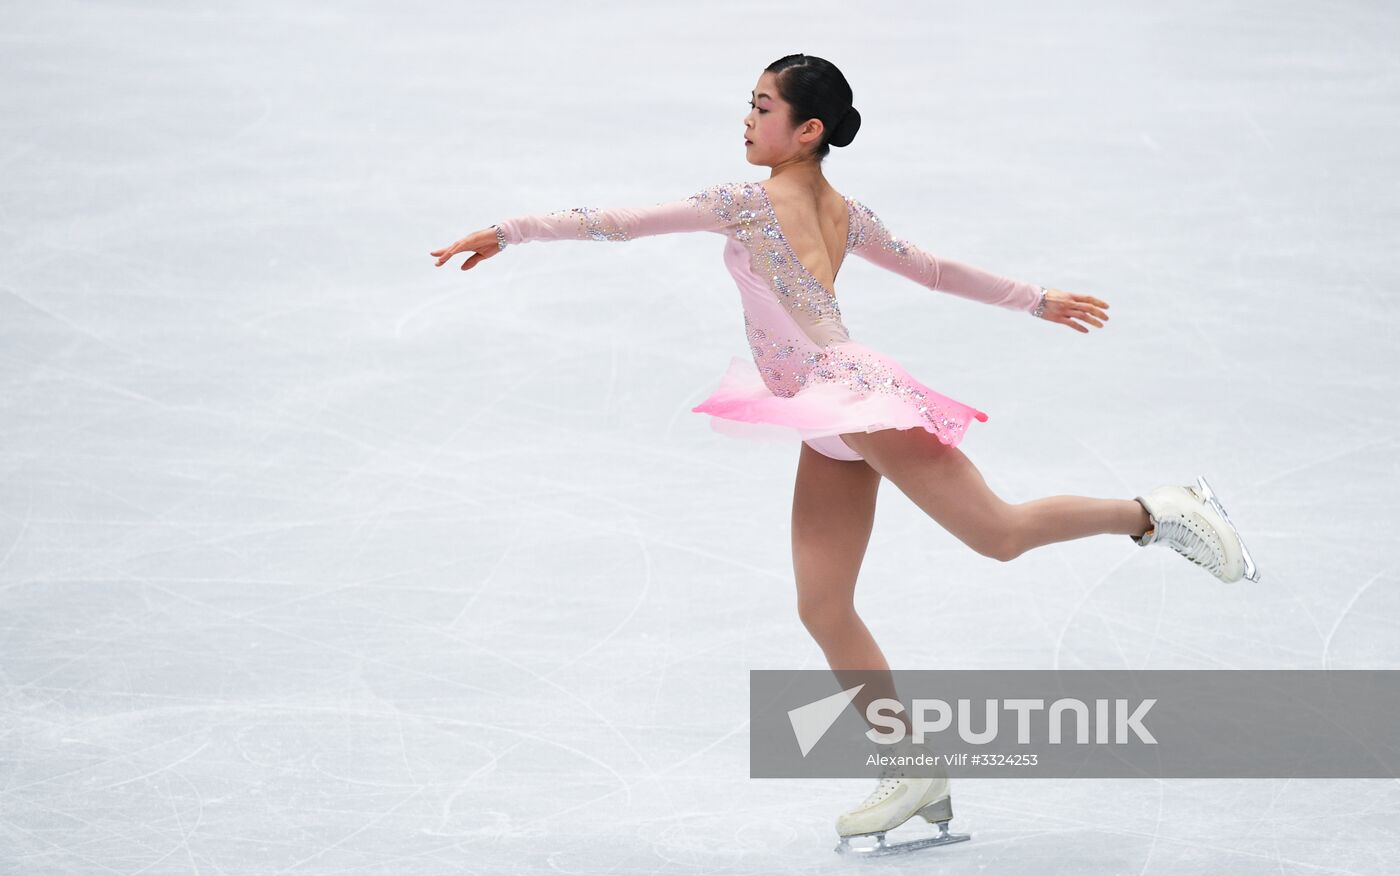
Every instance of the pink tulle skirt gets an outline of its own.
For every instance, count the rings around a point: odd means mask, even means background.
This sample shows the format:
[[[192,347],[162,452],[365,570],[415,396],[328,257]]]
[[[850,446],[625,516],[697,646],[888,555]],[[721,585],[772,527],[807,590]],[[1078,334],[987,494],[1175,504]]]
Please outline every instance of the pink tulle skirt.
[[[895,361],[861,345],[849,342],[842,345],[848,350],[858,350],[864,361],[878,361],[881,377],[858,389],[839,381],[811,380],[791,397],[775,395],[764,382],[753,361],[735,356],[715,391],[691,411],[710,415],[713,430],[730,436],[764,440],[805,440],[822,450],[834,447],[839,434],[920,427],[935,435],[944,444],[957,447],[971,421],[988,421],[988,414],[938,393],[915,379]],[[850,450],[847,459],[861,458]]]

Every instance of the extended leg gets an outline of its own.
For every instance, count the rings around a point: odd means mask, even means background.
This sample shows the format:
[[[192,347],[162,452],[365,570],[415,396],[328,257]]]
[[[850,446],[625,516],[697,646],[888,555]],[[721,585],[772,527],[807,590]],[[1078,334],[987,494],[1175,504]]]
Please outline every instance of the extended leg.
[[[1018,553],[1036,547],[1098,534],[1114,534],[1141,535],[1150,527],[1150,520],[1144,507],[1135,500],[1060,495],[1030,501],[1013,506],[1020,517],[1021,538]]]
[[[1104,533],[1141,535],[1151,524],[1145,509],[1134,499],[1109,499],[1073,496],[1055,496],[1018,504],[1006,503],[991,490],[975,466],[960,449],[944,445],[924,429],[888,430],[867,433],[854,433],[841,436],[880,475],[887,478],[938,523],[978,553],[999,560],[1010,560],[1034,547]]]

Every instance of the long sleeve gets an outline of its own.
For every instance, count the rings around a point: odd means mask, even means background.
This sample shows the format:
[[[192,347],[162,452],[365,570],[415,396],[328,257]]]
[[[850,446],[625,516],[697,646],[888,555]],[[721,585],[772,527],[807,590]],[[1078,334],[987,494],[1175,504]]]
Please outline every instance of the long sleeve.
[[[520,215],[495,223],[499,239],[507,245],[535,241],[571,240],[626,241],[637,238],[670,233],[708,231],[723,234],[738,221],[735,184],[720,184],[703,189],[683,199],[659,203],[651,206],[615,208],[574,207],[543,214]]]
[[[852,221],[858,226],[851,230],[855,238],[852,250],[858,256],[931,289],[1009,309],[1031,312],[1037,307],[1041,293],[1041,286],[996,275],[964,263],[949,259],[936,257],[891,234],[876,214],[863,204],[853,199]]]

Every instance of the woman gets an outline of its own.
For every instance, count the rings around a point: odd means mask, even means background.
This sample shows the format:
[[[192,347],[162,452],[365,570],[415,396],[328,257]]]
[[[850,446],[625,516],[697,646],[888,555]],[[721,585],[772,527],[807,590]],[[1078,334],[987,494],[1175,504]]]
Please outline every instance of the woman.
[[[605,209],[583,207],[511,218],[432,252],[440,266],[456,253],[471,252],[463,271],[525,241],[576,239],[622,241],[664,233],[707,231],[725,235],[724,261],[739,287],[752,360],[733,359],[717,390],[692,410],[709,414],[716,430],[740,436],[802,438],[792,513],[792,542],[799,614],[836,673],[888,673],[888,662],[853,608],[854,586],[872,528],[879,481],[887,478],[942,526],[978,553],[1004,561],[1040,546],[1104,533],[1127,534],[1137,545],[1165,544],[1224,581],[1258,580],[1258,572],[1229,519],[1203,479],[1195,486],[1164,486],[1130,500],[1059,495],[1015,505],[999,499],[958,446],[971,420],[987,421],[987,414],[937,392],[917,380],[894,360],[850,339],[837,304],[834,282],[847,254],[852,253],[933,289],[1024,313],[1083,332],[1108,320],[1103,300],[996,276],[958,261],[938,258],[891,234],[870,208],[837,192],[822,175],[821,163],[831,147],[851,144],[861,121],[845,76],[825,59],[796,53],[770,64],[758,79],[745,120],[745,153],[750,164],[772,168],[767,181],[713,185],[681,200],[637,208]],[[890,770],[862,804],[836,821],[843,849],[849,836],[882,835],[917,814],[946,828],[951,811],[947,777],[912,777]],[[870,700],[894,695],[889,683],[865,686],[856,700],[862,716]]]

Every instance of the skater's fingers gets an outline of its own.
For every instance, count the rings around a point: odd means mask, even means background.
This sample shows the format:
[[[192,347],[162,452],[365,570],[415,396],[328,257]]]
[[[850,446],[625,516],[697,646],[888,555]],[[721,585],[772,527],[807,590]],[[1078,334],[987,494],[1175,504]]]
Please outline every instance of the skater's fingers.
[[[1070,314],[1075,318],[1085,322],[1089,322],[1102,329],[1103,324],[1099,319],[1107,319],[1106,315],[1094,308],[1082,305],[1070,307]]]
[[[1093,321],[1095,325],[1102,327],[1102,323],[1097,322],[1096,318],[1107,319],[1107,315],[1077,301],[1069,301],[1061,304],[1059,314],[1067,318],[1071,317],[1087,321]]]
[[[454,255],[466,251],[479,252],[485,247],[479,242],[482,235],[478,232],[467,236],[438,251],[441,255],[438,262],[439,266],[450,259]],[[494,233],[490,237],[494,241]]]
[[[461,266],[461,270],[467,270],[486,257],[479,253],[476,253],[466,260],[464,262]]]
[[[1098,300],[1088,296],[1076,296],[1075,301],[1071,308],[1074,312],[1078,313],[1091,314],[1099,319],[1106,320],[1110,318],[1094,303]]]
[[[435,250],[430,254],[438,256],[437,266],[440,266],[451,258],[452,256],[461,251],[458,247],[457,243]]]

